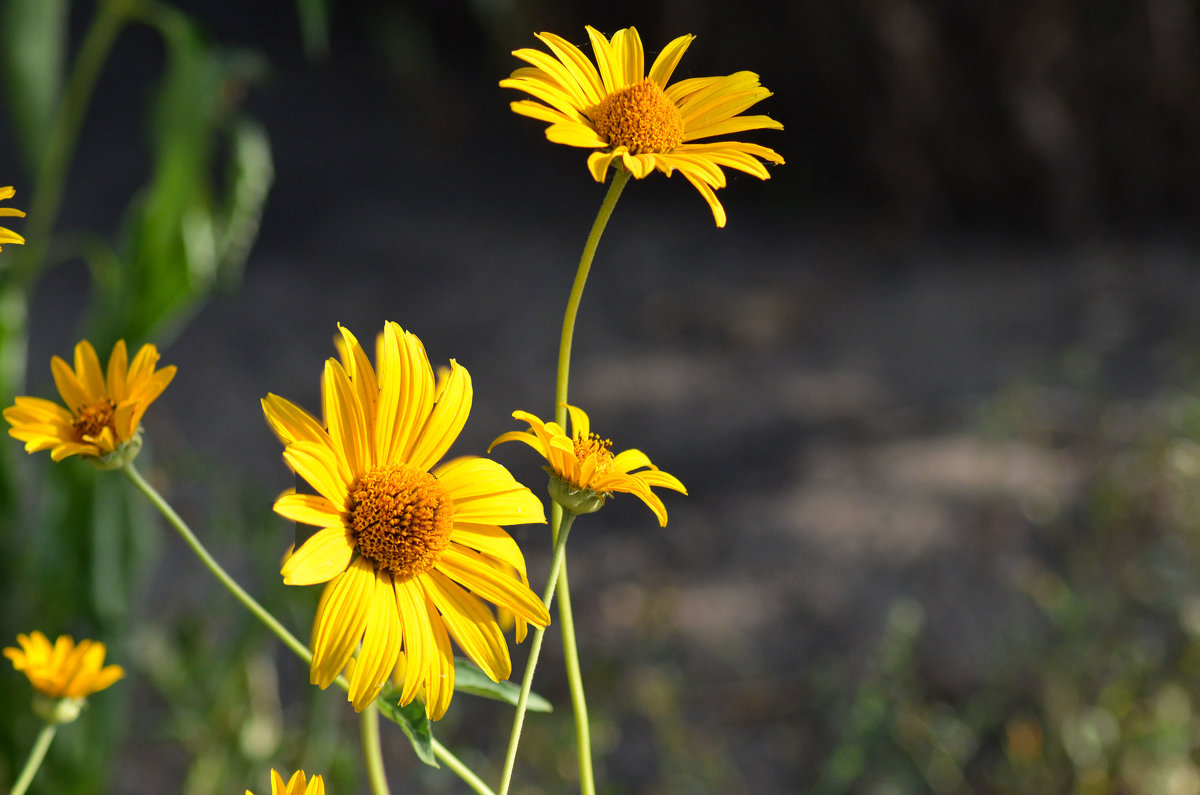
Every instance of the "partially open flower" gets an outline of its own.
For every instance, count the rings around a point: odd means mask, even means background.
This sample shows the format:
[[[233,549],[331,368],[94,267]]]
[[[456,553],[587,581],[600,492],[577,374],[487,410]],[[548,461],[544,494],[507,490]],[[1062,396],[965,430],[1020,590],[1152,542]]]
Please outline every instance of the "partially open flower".
[[[294,772],[290,779],[285,783],[281,775],[272,768],[271,775],[271,795],[325,795],[325,789],[322,777],[318,774],[306,781],[306,776],[304,772],[299,770]],[[250,790],[246,790],[245,795],[255,795]]]
[[[512,416],[529,424],[531,430],[507,432],[492,442],[489,451],[498,445],[510,441],[521,441],[540,453],[550,464],[545,468],[551,476],[550,490],[552,498],[570,512],[577,515],[597,511],[614,491],[634,494],[653,511],[663,527],[667,524],[667,512],[660,498],[652,492],[651,487],[665,487],[686,494],[686,489],[677,478],[657,468],[641,450],[631,449],[612,455],[611,441],[591,432],[589,416],[576,406],[567,406],[573,433],[568,434],[555,422],[545,422],[528,412],[515,411]]]
[[[144,345],[129,364],[124,340],[116,342],[104,373],[92,344],[84,340],[75,345],[74,368],[58,356],[52,357],[51,368],[56,385],[66,407],[42,398],[25,396],[17,397],[14,405],[5,409],[2,416],[12,425],[8,434],[24,442],[27,453],[49,449],[53,461],[59,461],[73,455],[82,455],[101,468],[117,468],[131,460],[141,448],[140,422],[148,407],[170,383],[176,372],[174,365],[156,370],[159,355],[154,344]]]
[[[17,641],[21,648],[7,647],[2,653],[11,660],[15,669],[24,673],[41,698],[35,699],[35,709],[44,720],[53,723],[64,723],[75,720],[85,698],[110,686],[124,676],[124,670],[118,665],[103,666],[106,650],[104,643],[84,639],[77,646],[71,636],[60,635],[53,645],[43,633],[35,631],[28,635],[19,633]]]

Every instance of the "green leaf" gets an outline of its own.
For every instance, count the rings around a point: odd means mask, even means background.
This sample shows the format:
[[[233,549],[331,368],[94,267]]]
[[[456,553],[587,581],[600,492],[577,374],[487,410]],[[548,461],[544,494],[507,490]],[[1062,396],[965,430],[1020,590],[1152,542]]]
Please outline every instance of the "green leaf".
[[[7,0],[0,10],[0,69],[3,75],[7,106],[20,141],[28,170],[32,173],[42,161],[62,89],[64,69],[64,58],[68,29],[68,3],[64,0]]]
[[[432,724],[426,714],[424,705],[415,700],[403,707],[398,706],[399,690],[387,689],[375,702],[383,716],[396,723],[408,738],[418,758],[426,764],[436,768],[440,767],[434,755],[432,743]]]
[[[455,690],[473,695],[504,702],[514,706],[518,703],[520,688],[510,681],[494,682],[480,668],[465,658],[455,657]],[[548,700],[531,691],[526,706],[528,711],[550,713],[554,709]]]

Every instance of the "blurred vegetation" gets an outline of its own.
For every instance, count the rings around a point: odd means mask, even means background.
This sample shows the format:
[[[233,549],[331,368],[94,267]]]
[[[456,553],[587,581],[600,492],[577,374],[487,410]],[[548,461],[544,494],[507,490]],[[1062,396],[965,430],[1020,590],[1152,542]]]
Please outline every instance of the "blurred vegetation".
[[[331,16],[323,2],[296,0],[297,30],[308,57],[336,59],[347,37],[368,39],[399,85],[426,93],[431,74],[511,68],[510,48],[533,45],[530,31],[550,29],[579,41],[584,23],[610,31],[636,23],[650,48],[684,31],[698,34],[689,75],[752,67],[777,94],[767,111],[787,124],[789,166],[775,174],[798,204],[854,208],[901,232],[954,229],[1071,234],[1109,227],[1144,232],[1192,216],[1200,183],[1200,15],[1188,0],[1151,0],[1086,7],[1050,2],[971,4],[912,0],[741,4],[613,2],[586,17],[574,6],[537,0],[470,3],[463,9],[436,3],[347,4]],[[921,667],[926,611],[910,598],[895,602],[873,658],[852,664],[818,657],[802,678],[807,707],[804,790],[819,793],[999,792],[1200,793],[1200,384],[1125,404],[1092,385],[1064,420],[1036,389],[1018,384],[987,401],[979,435],[1017,439],[1071,452],[1090,463],[1079,501],[1036,521],[1037,558],[1012,581],[1042,619],[1018,664],[983,672],[970,691],[945,688]],[[0,276],[0,394],[6,402],[24,387],[28,299],[46,269],[81,258],[91,273],[90,309],[76,329],[105,356],[116,338],[165,345],[217,290],[236,289],[274,176],[268,135],[243,109],[246,98],[270,67],[260,54],[215,42],[185,7],[143,0],[5,0],[0,6],[0,76],[23,171],[0,176],[19,185],[29,246],[7,250]],[[150,618],[142,608],[168,556],[156,522],[120,478],[99,476],[85,465],[26,458],[14,442],[0,451],[0,645],[33,628],[100,638],[150,691],[113,687],[56,743],[34,792],[99,793],[135,746],[134,769],[153,756],[188,770],[182,791],[196,795],[263,787],[265,768],[291,761],[324,771],[331,792],[354,792],[358,757],[340,741],[345,710],[340,700],[288,685],[273,642],[233,608]],[[689,694],[670,664],[625,665],[617,650],[592,658],[598,756],[641,766],[657,792],[745,792],[733,751],[687,724]],[[88,133],[89,97],[109,53],[133,24],[154,31],[163,48],[160,68],[133,92],[142,114],[128,120],[128,136],[145,154],[147,181],[135,195],[111,197],[123,210],[118,227],[101,232],[59,228],[77,140]],[[271,534],[243,532],[272,520],[262,494],[226,493],[206,461],[155,467],[150,446],[145,471],[220,498],[208,505],[210,541],[236,547],[266,605],[298,628],[310,621],[312,606],[276,587],[279,550]],[[556,792],[571,774],[571,718],[563,709],[529,726],[520,777],[530,792]],[[10,782],[37,729],[25,708],[28,686],[19,676],[0,676],[0,788]],[[470,732],[470,722],[451,714],[447,730]],[[455,119],[429,122],[439,135]],[[306,693],[297,706],[281,694]]]

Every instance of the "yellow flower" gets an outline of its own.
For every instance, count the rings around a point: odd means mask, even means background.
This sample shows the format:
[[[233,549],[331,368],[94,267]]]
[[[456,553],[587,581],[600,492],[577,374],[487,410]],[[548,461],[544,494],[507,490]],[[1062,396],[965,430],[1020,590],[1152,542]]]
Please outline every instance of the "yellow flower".
[[[124,340],[117,341],[109,358],[106,377],[92,345],[84,339],[75,346],[74,369],[58,356],[52,357],[51,368],[56,385],[66,407],[38,397],[17,397],[14,405],[4,410],[3,416],[12,425],[8,434],[24,442],[28,453],[50,449],[52,460],[59,461],[73,455],[82,455],[118,466],[141,449],[140,421],[147,408],[162,392],[175,376],[176,366],[154,369],[160,357],[154,344],[144,344],[130,365]]]
[[[512,53],[532,66],[515,70],[500,86],[524,91],[537,99],[512,102],[513,112],[550,123],[545,135],[551,142],[596,150],[588,157],[588,167],[596,181],[604,182],[608,167],[617,161],[636,178],[644,178],[656,169],[670,176],[677,168],[701,194],[712,209],[718,228],[725,225],[726,215],[713,190],[726,185],[723,167],[735,168],[764,180],[770,177],[759,159],[780,165],[785,161],[776,151],[753,143],[700,140],[757,129],[783,129],[780,123],[764,115],[738,115],[772,93],[760,85],[758,75],[747,70],[723,77],[691,78],[667,84],[694,35],[677,37],[660,52],[646,76],[642,43],[635,27],[617,31],[610,40],[588,25],[595,66],[579,48],[551,32],[535,34],[552,52],[525,48]]]
[[[524,557],[511,537],[497,525],[545,522],[542,503],[498,463],[471,455],[438,464],[463,428],[473,400],[470,374],[451,359],[449,371],[437,383],[420,339],[390,321],[376,341],[376,373],[356,337],[342,327],[341,361],[328,359],[322,378],[324,423],[283,398],[270,394],[262,401],[268,422],[284,444],[284,459],[317,493],[285,493],[275,502],[274,511],[292,520],[320,528],[283,562],[284,583],[295,585],[326,583],[313,624],[311,682],[325,688],[343,671],[362,642],[350,673],[349,697],[357,711],[368,706],[390,674],[401,691],[402,706],[424,692],[427,715],[436,720],[446,712],[454,687],[454,669],[450,637],[494,680],[506,679],[512,671],[507,646],[487,601],[518,615],[518,639],[524,635],[524,621],[546,627],[550,615],[527,583]]]
[[[22,236],[6,228],[0,227],[0,251],[3,244],[24,244],[25,240]],[[7,207],[0,207],[0,217],[25,217],[25,213],[19,209]],[[9,199],[15,195],[14,187],[8,186],[0,188],[0,201]]]
[[[24,673],[36,690],[43,695],[57,699],[83,699],[108,687],[124,676],[124,670],[118,665],[103,666],[106,650],[104,643],[85,639],[76,644],[71,636],[61,634],[52,646],[46,636],[41,631],[34,631],[29,635],[19,634],[17,639],[21,648],[7,647],[2,653],[11,660],[15,669]]]
[[[320,775],[314,775],[306,784],[306,777],[303,771],[295,771],[291,778],[285,784],[281,775],[272,768],[271,777],[272,795],[324,795],[325,791],[323,780]],[[254,795],[250,790],[246,790],[245,795]]]
[[[508,441],[521,441],[540,453],[551,465],[545,468],[551,475],[551,494],[565,509],[577,514],[596,511],[613,492],[629,493],[638,497],[654,512],[662,526],[667,525],[667,512],[660,498],[651,491],[652,487],[665,487],[686,494],[686,489],[678,479],[654,466],[645,454],[633,448],[615,455],[611,454],[611,442],[591,432],[589,417],[583,410],[573,406],[567,406],[573,432],[569,435],[555,422],[546,422],[525,411],[514,411],[512,417],[530,424],[530,432],[514,431],[503,434],[493,441],[488,450]]]

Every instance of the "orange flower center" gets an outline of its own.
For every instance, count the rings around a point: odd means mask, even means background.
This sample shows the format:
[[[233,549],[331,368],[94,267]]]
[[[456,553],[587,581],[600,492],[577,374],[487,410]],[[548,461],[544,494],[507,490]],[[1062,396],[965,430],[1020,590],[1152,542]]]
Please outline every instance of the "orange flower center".
[[[590,457],[595,456],[595,467],[593,473],[593,477],[606,474],[612,470],[611,440],[600,438],[597,434],[593,433],[587,436],[577,435],[574,439],[574,450],[577,460],[582,464]],[[583,487],[587,484],[575,484]]]
[[[96,439],[106,427],[112,429],[115,435],[114,415],[116,407],[112,400],[106,399],[98,403],[90,406],[82,406],[76,410],[73,426],[82,441],[90,441]]]
[[[625,145],[631,153],[670,153],[682,143],[684,127],[678,108],[668,99],[660,86],[649,77],[640,82],[609,94],[591,110],[590,115],[597,132],[614,148]]]
[[[419,575],[431,569],[449,543],[454,512],[453,504],[445,490],[430,473],[399,464],[388,464],[373,468],[360,477],[351,491],[350,525],[355,537],[359,553],[398,578],[407,578]]]

